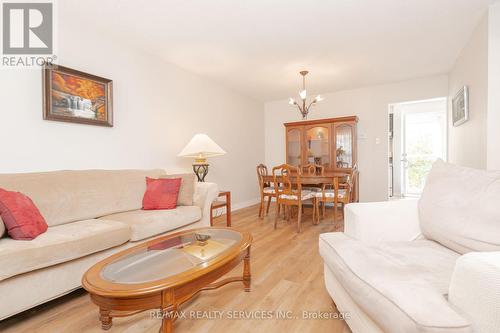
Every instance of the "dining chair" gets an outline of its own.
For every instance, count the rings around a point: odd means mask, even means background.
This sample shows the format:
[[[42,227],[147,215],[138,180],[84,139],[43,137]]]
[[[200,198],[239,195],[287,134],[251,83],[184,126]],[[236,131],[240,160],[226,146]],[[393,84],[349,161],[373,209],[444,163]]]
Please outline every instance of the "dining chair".
[[[256,169],[257,171],[257,175],[259,184],[261,201],[260,200],[259,217],[262,220],[264,216],[264,208],[266,199],[267,197],[267,207],[265,211],[266,216],[269,213],[270,205],[272,198],[276,198],[276,192],[273,184],[264,181],[264,177],[268,175],[268,171],[267,167],[263,164],[259,164]]]
[[[301,169],[302,175],[309,176],[320,175],[324,175],[324,166],[319,164],[308,163],[310,164],[308,164],[303,165],[298,167]],[[303,190],[316,191],[321,191],[321,187],[319,186],[303,186]]]
[[[353,185],[351,196],[351,202],[358,202],[359,200],[359,191],[358,187],[359,175],[358,165],[356,164],[355,163],[353,167],[351,170],[351,174]]]
[[[296,167],[284,164],[272,168],[272,172],[274,183],[274,187],[277,191],[276,201],[277,203],[276,214],[274,224],[274,229],[276,229],[280,212],[280,206],[283,205],[285,210],[285,214],[289,220],[290,219],[291,213],[291,207],[296,206],[298,207],[297,221],[297,232],[301,233],[301,224],[303,205],[304,201],[315,198],[314,197],[313,193],[307,190],[302,190],[301,175],[301,168]],[[292,183],[291,174],[294,173],[294,180]],[[313,208],[313,221],[315,218],[315,211]]]
[[[303,175],[324,175],[324,165],[309,163],[304,165],[299,166]]]
[[[359,176],[358,167],[355,163],[349,172],[345,177],[344,176],[341,182],[339,179],[339,187],[342,188],[347,188],[348,186],[347,181],[349,177],[349,176],[353,177],[353,174],[356,170],[355,177],[352,181],[355,182],[357,181],[357,177]],[[353,202],[355,198],[353,196],[352,199],[351,197],[352,201]],[[354,192],[351,194],[354,195]],[[354,191],[354,188],[353,189]]]
[[[352,172],[347,177],[346,183],[340,185],[338,177],[334,177],[332,184],[323,184],[321,192],[314,193],[316,197],[315,206],[316,215],[319,223],[320,212],[319,211],[319,205],[322,204],[322,219],[325,215],[326,203],[333,203],[334,214],[333,219],[334,224],[336,223],[339,203],[342,205],[342,214],[344,217],[344,209],[347,204],[353,201],[353,191],[358,174],[357,168],[353,168]]]
[[[359,172],[356,164],[355,164],[348,179],[349,195],[349,199],[348,203],[350,203],[354,202],[356,198],[354,197],[355,193],[355,188],[356,188],[359,175]]]

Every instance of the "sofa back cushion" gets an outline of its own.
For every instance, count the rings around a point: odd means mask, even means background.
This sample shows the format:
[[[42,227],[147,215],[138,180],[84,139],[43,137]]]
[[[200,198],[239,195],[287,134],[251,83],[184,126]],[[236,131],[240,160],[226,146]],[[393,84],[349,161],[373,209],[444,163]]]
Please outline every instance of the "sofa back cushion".
[[[449,248],[462,254],[472,251],[500,251],[500,171],[487,171],[458,166],[438,160],[434,164],[427,178],[426,184],[419,202],[419,216],[421,229],[426,238],[436,241]]]
[[[146,177],[158,178],[166,172],[161,169],[154,170],[98,170],[60,171],[37,173],[9,174],[0,174],[0,187],[8,190],[22,192],[31,198],[42,214],[49,226],[58,225],[71,222],[89,219],[120,212],[139,209],[142,207],[142,201],[146,188]]]
[[[178,196],[177,205],[182,206],[193,206],[193,199],[195,190],[195,186],[196,182],[194,173],[184,173],[182,174],[176,174],[159,177],[162,178],[181,178],[182,180]]]

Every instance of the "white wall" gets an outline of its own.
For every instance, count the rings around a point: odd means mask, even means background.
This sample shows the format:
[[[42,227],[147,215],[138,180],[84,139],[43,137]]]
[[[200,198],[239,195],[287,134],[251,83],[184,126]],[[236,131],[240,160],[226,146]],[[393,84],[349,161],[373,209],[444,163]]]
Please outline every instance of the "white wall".
[[[385,85],[375,86],[324,94],[325,100],[312,109],[309,119],[316,119],[352,115],[357,115],[359,119],[358,155],[360,174],[360,201],[373,201],[386,200],[388,196],[388,105],[393,103],[443,97],[448,96],[448,78],[446,74],[438,76]],[[286,100],[272,101],[265,104],[265,148],[266,165],[271,166],[285,162],[285,135],[283,123],[300,120],[300,114],[296,108],[289,105]],[[376,144],[377,137],[381,143]]]
[[[81,169],[165,168],[169,171],[191,171],[192,160],[175,157],[196,132],[205,132],[229,153],[224,156],[210,159],[211,167],[207,180],[217,182],[221,189],[232,190],[234,205],[242,204],[259,196],[254,166],[264,160],[263,104],[257,102],[158,59],[127,47],[114,44],[103,32],[93,33],[86,27],[73,27],[71,22],[60,22],[58,55],[60,64],[114,80],[114,128],[108,128],[42,120],[42,83],[40,70],[0,70],[0,173],[40,171],[62,169]]]
[[[490,6],[489,13],[489,31],[488,40],[489,44],[488,57],[488,116],[487,149],[487,165],[488,169],[500,170],[500,1]]]
[[[486,169],[486,135],[488,100],[488,17],[486,14],[459,55],[449,75],[449,101],[448,105],[449,113],[448,125],[449,141],[449,145],[448,149],[450,162],[465,166]],[[465,85],[469,86],[469,121],[458,126],[454,127],[452,123],[452,100],[456,93]]]

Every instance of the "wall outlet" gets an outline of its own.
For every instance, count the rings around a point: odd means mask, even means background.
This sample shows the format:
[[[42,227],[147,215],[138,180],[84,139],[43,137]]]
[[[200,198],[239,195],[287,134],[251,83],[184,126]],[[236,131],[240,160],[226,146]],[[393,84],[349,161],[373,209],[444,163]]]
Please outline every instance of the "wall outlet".
[[[380,138],[377,137],[375,140],[375,144],[378,145],[379,145],[381,141],[380,142]]]

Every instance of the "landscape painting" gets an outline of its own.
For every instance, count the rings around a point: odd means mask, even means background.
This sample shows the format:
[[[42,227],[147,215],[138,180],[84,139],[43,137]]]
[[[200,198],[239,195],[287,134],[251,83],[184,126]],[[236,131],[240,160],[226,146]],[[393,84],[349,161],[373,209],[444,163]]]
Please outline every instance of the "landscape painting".
[[[103,78],[61,66],[54,65],[44,67],[44,119],[51,120],[106,126],[113,126],[112,107],[112,81],[108,79]]]

